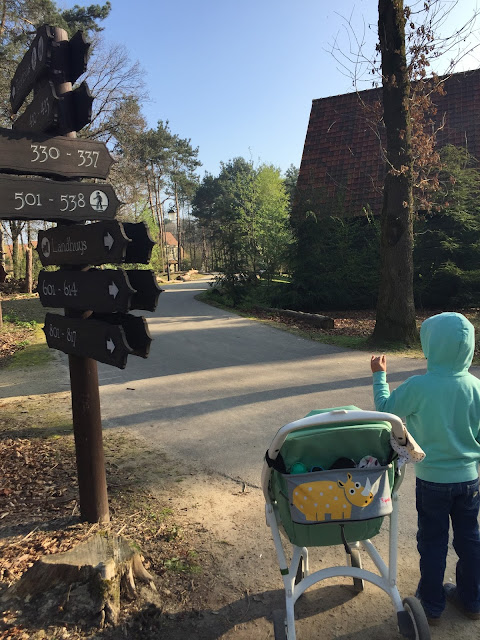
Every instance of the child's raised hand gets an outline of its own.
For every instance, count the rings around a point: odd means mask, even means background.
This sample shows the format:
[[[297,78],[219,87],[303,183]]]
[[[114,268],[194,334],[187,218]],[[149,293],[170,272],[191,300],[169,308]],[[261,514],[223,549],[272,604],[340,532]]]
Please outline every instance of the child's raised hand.
[[[383,354],[380,356],[371,355],[371,368],[372,372],[385,371],[385,373],[387,369],[386,362],[386,356]]]

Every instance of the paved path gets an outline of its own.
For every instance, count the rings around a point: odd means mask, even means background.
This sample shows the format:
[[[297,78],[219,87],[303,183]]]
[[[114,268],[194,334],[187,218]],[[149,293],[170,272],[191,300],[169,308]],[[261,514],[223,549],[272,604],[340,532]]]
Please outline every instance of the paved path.
[[[165,450],[202,468],[258,486],[262,457],[277,429],[287,422],[302,417],[313,409],[353,404],[364,409],[373,409],[368,354],[316,343],[218,309],[195,300],[194,296],[208,284],[198,281],[169,285],[161,296],[157,311],[147,320],[154,340],[149,358],[145,360],[130,357],[125,371],[100,366],[102,409],[105,427],[131,427]],[[423,368],[424,363],[413,359],[392,358],[389,379],[394,384]]]
[[[137,432],[175,457],[204,470],[211,471],[258,486],[262,457],[278,428],[290,421],[302,417],[312,409],[351,405],[366,409],[373,408],[368,354],[316,343],[207,305],[194,299],[195,294],[208,287],[207,280],[166,285],[155,314],[146,314],[153,341],[148,360],[130,356],[125,371],[99,364],[103,428],[126,427]],[[66,356],[57,352],[56,358],[44,371],[0,370],[0,398],[69,390],[69,380]],[[405,358],[389,358],[389,380],[394,386],[407,377],[424,369],[424,361]]]

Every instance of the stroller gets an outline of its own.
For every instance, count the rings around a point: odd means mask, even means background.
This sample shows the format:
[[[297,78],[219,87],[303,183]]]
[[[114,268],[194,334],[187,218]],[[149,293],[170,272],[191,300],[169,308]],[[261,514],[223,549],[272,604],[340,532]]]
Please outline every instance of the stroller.
[[[364,579],[383,589],[391,597],[397,616],[398,631],[406,638],[430,640],[430,632],[426,616],[419,600],[413,596],[401,599],[396,583],[398,527],[398,489],[404,477],[404,463],[423,459],[424,454],[407,431],[400,419],[392,414],[363,410],[351,406],[312,412],[304,418],[285,425],[276,434],[266,454],[262,472],[262,486],[266,502],[266,519],[272,533],[285,589],[286,610],[273,611],[274,640],[296,640],[294,606],[305,590],[323,579],[341,576],[352,577],[354,591],[363,591]],[[309,565],[308,547],[342,545],[347,553],[347,565],[322,569],[311,573]],[[370,539],[379,533],[385,515],[390,517],[389,540],[389,562],[387,566]],[[378,574],[362,568],[360,548],[369,555],[378,570]],[[292,544],[292,559],[288,566],[280,530]]]

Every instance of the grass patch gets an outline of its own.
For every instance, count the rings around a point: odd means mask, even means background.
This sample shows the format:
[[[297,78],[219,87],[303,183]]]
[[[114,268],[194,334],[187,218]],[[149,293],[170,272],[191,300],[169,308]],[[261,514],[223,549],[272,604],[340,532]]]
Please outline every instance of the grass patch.
[[[4,320],[9,319],[9,321],[16,323],[21,322],[32,322],[44,324],[45,315],[47,310],[41,304],[38,296],[32,297],[26,297],[29,294],[25,294],[25,297],[18,297],[10,299],[2,299],[1,303],[4,317]]]
[[[41,439],[57,439],[73,432],[70,395],[64,392],[60,392],[55,394],[34,396],[3,400],[0,404],[0,437],[20,438]]]
[[[42,330],[47,309],[43,308],[38,297],[25,294],[24,296],[7,299],[2,299],[3,326],[0,332],[0,366],[7,368],[21,368],[44,365],[52,359],[54,352],[47,347],[45,336]]]
[[[233,307],[222,303],[218,296],[207,290],[194,297],[199,300],[217,308],[229,311],[243,317],[261,322],[277,329],[282,330],[297,336],[324,344],[355,350],[364,351],[368,353],[379,352],[378,348],[372,350],[369,340],[371,331],[367,331],[364,335],[350,335],[345,330],[336,334],[334,330],[329,332],[309,326],[302,322],[289,322],[279,317],[266,314],[260,315],[250,309],[248,303],[244,306]],[[423,354],[420,344],[408,348],[401,344],[394,343],[383,346],[382,352],[403,357],[422,358]],[[475,357],[473,365],[479,363],[480,359]],[[477,318],[478,323],[480,327],[480,318]],[[324,315],[330,315],[326,311]],[[373,332],[373,323],[371,328]]]
[[[53,351],[49,349],[46,343],[45,336],[42,329],[38,326],[33,330],[31,339],[21,341],[16,345],[22,347],[15,352],[6,365],[9,368],[23,368],[43,365],[49,362],[53,356]]]

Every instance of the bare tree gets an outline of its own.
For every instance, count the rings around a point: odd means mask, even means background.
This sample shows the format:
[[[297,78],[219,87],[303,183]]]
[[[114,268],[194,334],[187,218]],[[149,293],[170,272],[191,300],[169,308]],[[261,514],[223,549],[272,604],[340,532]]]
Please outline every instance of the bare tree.
[[[121,107],[133,100],[139,103],[146,99],[145,84],[143,78],[144,74],[138,62],[132,63],[125,47],[117,44],[111,45],[107,44],[99,36],[93,41],[88,71],[80,80],[86,80],[94,99],[91,123],[81,131],[81,136],[98,139],[108,142],[115,140],[117,130],[125,128],[128,119],[132,117],[131,111]]]

